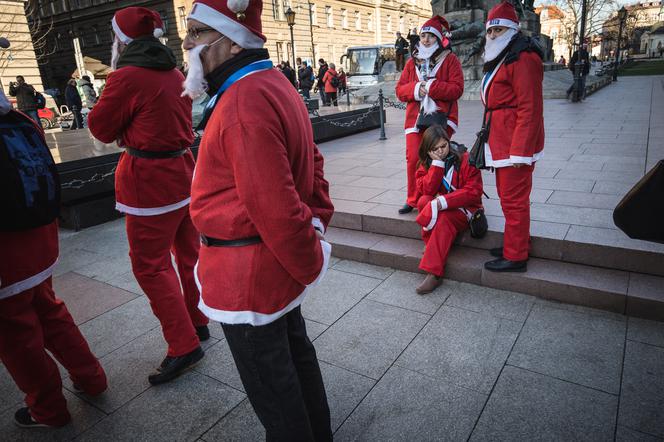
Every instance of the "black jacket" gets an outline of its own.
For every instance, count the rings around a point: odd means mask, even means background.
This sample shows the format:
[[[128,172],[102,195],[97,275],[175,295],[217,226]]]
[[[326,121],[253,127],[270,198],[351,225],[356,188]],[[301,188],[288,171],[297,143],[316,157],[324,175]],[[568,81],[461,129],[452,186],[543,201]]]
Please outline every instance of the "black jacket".
[[[313,71],[311,67],[307,66],[299,69],[298,72],[298,76],[300,84],[300,89],[305,90],[311,90],[314,84],[314,80],[312,79],[313,75]]]
[[[319,69],[317,77],[317,87],[324,90],[325,85],[324,84],[323,79],[328,69],[328,65],[324,63]]]
[[[583,49],[579,50],[581,51],[576,50],[573,54],[569,64],[569,69],[574,72],[576,63],[579,58],[579,51],[580,53],[580,59],[583,64],[581,72],[582,76],[587,76],[590,71],[590,62],[589,55],[587,51]]]
[[[76,87],[72,85],[67,85],[65,89],[65,99],[67,106],[72,110],[75,106],[78,110],[82,110],[82,101]]]
[[[17,99],[17,108],[22,111],[33,111],[37,110],[37,104],[35,98],[35,91],[34,87],[26,83],[23,83],[19,85],[16,83],[10,83],[9,94]]]
[[[420,39],[418,34],[412,34],[410,30],[409,33],[407,37],[410,43],[410,52],[412,53],[416,46],[418,44]]]
[[[409,42],[401,36],[396,40],[395,45],[395,47],[397,54],[406,54],[408,51]]]

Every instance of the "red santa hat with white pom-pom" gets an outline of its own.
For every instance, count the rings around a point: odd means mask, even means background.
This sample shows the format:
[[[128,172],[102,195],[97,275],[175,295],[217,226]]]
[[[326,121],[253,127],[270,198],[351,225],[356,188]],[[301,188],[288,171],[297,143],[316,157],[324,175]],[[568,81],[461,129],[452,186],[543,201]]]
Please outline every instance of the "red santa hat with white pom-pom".
[[[511,28],[516,30],[520,30],[520,25],[516,10],[513,5],[508,2],[503,0],[503,1],[492,8],[487,16],[486,29],[496,26]]]
[[[155,11],[141,7],[127,7],[116,12],[112,20],[112,27],[115,34],[124,44],[128,44],[138,37],[151,36],[158,38],[164,36],[164,24],[159,14]]]
[[[263,6],[261,0],[195,0],[188,18],[196,20],[216,30],[244,49],[254,49],[263,48],[266,38],[262,33],[261,15]]]

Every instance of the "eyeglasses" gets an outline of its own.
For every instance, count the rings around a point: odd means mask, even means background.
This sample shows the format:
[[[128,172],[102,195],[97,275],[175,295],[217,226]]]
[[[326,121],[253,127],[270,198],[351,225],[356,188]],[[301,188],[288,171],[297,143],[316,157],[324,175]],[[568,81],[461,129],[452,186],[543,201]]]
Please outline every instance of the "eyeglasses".
[[[210,27],[205,27],[197,28],[193,27],[195,28],[191,28],[186,31],[186,36],[192,40],[196,41],[200,39],[202,35],[203,34],[211,32],[218,32],[217,30]]]

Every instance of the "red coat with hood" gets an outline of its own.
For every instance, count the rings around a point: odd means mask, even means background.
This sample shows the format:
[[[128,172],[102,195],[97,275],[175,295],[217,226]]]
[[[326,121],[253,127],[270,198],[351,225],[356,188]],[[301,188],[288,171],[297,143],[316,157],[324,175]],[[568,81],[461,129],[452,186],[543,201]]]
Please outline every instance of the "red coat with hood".
[[[191,217],[198,230],[206,236],[228,240],[259,236],[263,242],[241,247],[201,247],[196,275],[201,293],[200,309],[210,318],[224,323],[262,325],[272,322],[301,304],[308,286],[319,281],[325,273],[331,250],[331,245],[316,238],[314,226],[324,231],[334,212],[328,192],[328,184],[323,175],[323,158],[313,141],[313,134],[307,110],[299,95],[284,76],[272,68],[251,73],[232,84],[221,96],[207,124],[200,146],[196,172],[192,186]]]
[[[338,76],[337,72],[333,69],[329,68],[326,72],[323,78],[323,81],[325,85],[325,92],[328,93],[333,93],[337,92],[338,88],[334,87],[332,84],[332,80],[333,78]],[[341,84],[341,81],[338,83]]]
[[[455,133],[458,127],[458,107],[457,100],[462,96],[464,89],[464,78],[460,62],[454,53],[449,52],[445,58],[433,67],[430,80],[424,79],[416,67],[412,57],[408,60],[396,86],[396,95],[400,101],[407,102],[405,125],[404,124],[406,134],[415,132],[419,132],[415,125],[420,109],[421,99],[418,92],[420,83],[425,82],[429,97],[433,99],[441,112],[448,113],[448,125]]]

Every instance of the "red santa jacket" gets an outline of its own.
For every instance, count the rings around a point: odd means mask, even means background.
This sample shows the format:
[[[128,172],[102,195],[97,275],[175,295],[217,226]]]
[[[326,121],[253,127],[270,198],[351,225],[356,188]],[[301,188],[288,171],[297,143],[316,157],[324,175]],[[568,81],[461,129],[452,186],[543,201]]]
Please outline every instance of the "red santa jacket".
[[[329,68],[325,73],[324,78],[323,76],[323,81],[325,85],[325,92],[328,93],[336,93],[338,89],[332,85],[332,80],[334,77],[338,77],[338,76],[337,72],[333,69]],[[339,84],[341,84],[341,82],[339,79]]]
[[[323,158],[314,144],[312,128],[307,111],[298,93],[278,71],[269,69],[247,75],[230,86],[221,96],[206,127],[199,151],[196,173],[193,181],[190,211],[194,224],[201,233],[210,237],[228,240],[260,236],[262,243],[240,247],[201,247],[196,274],[201,294],[200,308],[209,318],[225,323],[268,324],[302,303],[306,286],[319,281],[324,274],[331,249],[329,244],[317,239],[312,223],[324,231],[333,214],[333,208],[323,174]]]
[[[117,140],[119,145],[147,151],[172,151],[191,147],[194,139],[192,127],[192,103],[189,98],[180,96],[184,77],[177,69],[165,71],[132,66],[119,68],[110,75],[99,101],[88,116],[88,123],[92,136],[108,144]],[[195,164],[192,153],[188,152],[183,156],[167,159],[155,159],[139,158],[122,153],[115,175],[116,191],[116,208],[120,211],[135,215],[156,215],[178,209],[189,203],[191,181]]]
[[[427,230],[431,230],[436,225],[438,210],[436,201],[440,201],[443,210],[465,209],[464,213],[468,216],[482,207],[481,202],[483,187],[481,172],[468,164],[468,153],[464,153],[459,168],[450,168],[446,175],[444,162],[435,160],[427,170],[422,164],[416,172],[416,182],[417,190],[420,195],[433,197],[431,204],[420,211],[416,220],[421,225]],[[445,180],[450,189],[450,192],[442,181]]]
[[[543,150],[544,142],[543,103],[542,91],[543,71],[542,61],[536,52],[520,52],[518,61],[508,64],[501,64],[492,72],[486,74],[482,84],[481,98],[488,110],[487,121],[491,113],[490,131],[488,147],[485,152],[487,166],[498,167],[508,167],[515,163],[532,164],[540,158]]]
[[[51,276],[59,255],[58,240],[58,229],[57,222],[55,221],[50,224],[36,228],[17,232],[0,232],[1,251],[0,256],[0,299],[16,295],[40,284]]]
[[[419,84],[424,81],[429,95],[435,102],[440,111],[448,114],[448,125],[455,133],[458,128],[458,107],[457,100],[462,96],[464,88],[464,79],[461,65],[455,54],[449,53],[445,58],[432,72],[435,77],[429,80],[422,78],[417,70],[412,57],[408,60],[396,86],[396,95],[400,101],[407,102],[405,125],[406,134],[419,131],[415,126],[420,109]]]

